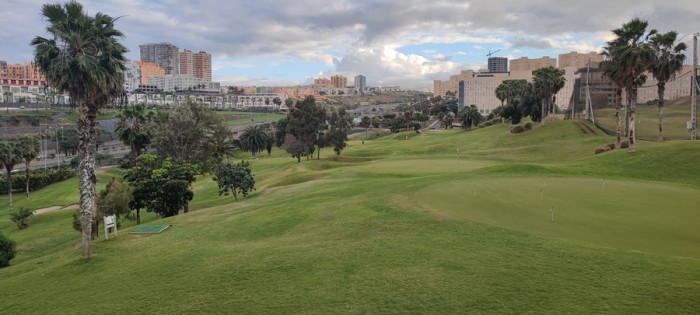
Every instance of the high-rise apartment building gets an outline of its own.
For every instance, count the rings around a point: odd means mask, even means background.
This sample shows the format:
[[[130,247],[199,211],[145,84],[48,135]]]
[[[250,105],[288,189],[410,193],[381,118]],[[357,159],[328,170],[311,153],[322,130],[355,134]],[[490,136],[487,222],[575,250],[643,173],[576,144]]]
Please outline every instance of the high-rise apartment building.
[[[340,75],[336,75],[331,77],[331,86],[335,88],[345,88],[347,85],[347,78],[344,76]]]
[[[325,78],[316,78],[318,79],[314,79],[314,85],[318,87],[329,87],[331,86],[331,82],[329,79]]]
[[[149,44],[140,45],[140,57],[141,61],[155,63],[159,64],[161,68],[163,68],[166,74],[180,74],[180,55],[178,47],[168,43],[151,43]]]
[[[594,68],[598,68],[600,64],[604,57],[596,52],[591,52],[584,54],[576,52],[571,52],[569,53],[559,55],[559,68],[563,69],[567,67],[584,68],[588,66],[590,61],[590,67]]]
[[[201,50],[200,52],[193,54],[193,68],[194,74],[193,72],[194,77],[203,79],[209,82],[213,81],[212,80],[212,72],[211,55]]]
[[[366,77],[363,75],[358,75],[354,77],[354,83],[355,93],[358,94],[364,94],[367,88],[366,81]]]
[[[488,71],[494,73],[499,73],[508,72],[508,58],[504,57],[489,57],[488,60]]]
[[[193,53],[192,51],[186,49],[182,52],[180,52],[180,74],[186,75],[190,75],[194,77],[199,78],[206,80],[210,82],[212,80],[211,55],[203,51],[197,53]]]
[[[509,71],[522,71],[527,70],[532,71],[551,66],[552,67],[557,67],[557,60],[548,56],[544,56],[544,57],[532,59],[525,57],[510,60],[510,64]]]
[[[161,68],[159,64],[150,62],[136,61],[135,62],[139,67],[140,73],[140,84],[145,85],[149,84],[149,78],[155,76],[161,76],[165,74],[165,70]]]

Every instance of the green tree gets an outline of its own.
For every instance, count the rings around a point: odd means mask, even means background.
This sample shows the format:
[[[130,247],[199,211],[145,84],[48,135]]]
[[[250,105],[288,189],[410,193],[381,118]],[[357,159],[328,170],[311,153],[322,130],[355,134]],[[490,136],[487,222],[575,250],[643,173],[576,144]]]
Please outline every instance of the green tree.
[[[16,243],[10,239],[5,236],[0,232],[0,268],[6,267],[10,265],[10,261],[15,257],[16,253]]]
[[[686,43],[677,43],[677,32],[671,31],[666,33],[657,33],[650,37],[649,43],[654,55],[654,59],[650,65],[649,70],[657,81],[659,119],[658,124],[658,141],[663,141],[663,113],[665,86],[666,82],[670,80],[672,76],[681,70],[686,57],[685,53],[686,47]]]
[[[7,176],[8,189],[9,203],[12,208],[12,173],[14,166],[22,162],[21,154],[18,149],[15,143],[9,142],[0,142],[0,164],[5,168]]]
[[[615,106],[616,110],[615,114],[616,124],[616,140],[615,147],[619,149],[621,146],[622,129],[620,116],[620,111],[622,107],[622,93],[623,87],[627,85],[625,82],[628,78],[622,70],[620,66],[616,64],[619,60],[613,58],[611,51],[612,47],[604,46],[602,54],[604,58],[600,65],[603,75],[610,79],[615,85]],[[626,118],[629,111],[625,111]]]
[[[279,97],[275,97],[274,99],[273,97],[273,101],[272,99],[273,104],[277,105],[278,109],[282,103],[281,99]]]
[[[217,142],[212,140],[218,133],[228,129],[222,117],[203,106],[193,103],[189,103],[170,111],[160,111],[149,125],[152,135],[151,146],[162,159],[169,158],[174,162],[180,164],[195,164],[204,172],[212,171],[216,164],[215,149],[213,145]]]
[[[474,126],[478,125],[483,119],[483,117],[476,106],[476,105],[472,104],[471,106],[465,107],[459,116],[459,119],[462,124],[463,129],[470,129]]]
[[[328,142],[333,149],[336,154],[336,159],[340,155],[342,151],[347,145],[347,139],[348,133],[351,128],[351,119],[345,110],[341,108],[339,111],[332,110],[329,122],[330,124],[330,129],[326,135]]]
[[[21,157],[25,164],[25,185],[26,195],[29,199],[29,193],[30,165],[31,161],[35,159],[39,155],[40,149],[40,145],[39,140],[35,137],[22,137],[17,144]]]
[[[292,108],[288,116],[288,122],[287,131],[295,137],[297,142],[300,142],[306,148],[307,160],[311,155],[315,146],[322,140],[319,136],[325,128],[326,117],[326,113],[324,109],[317,105],[313,96],[307,96],[304,100],[296,105],[296,107]],[[295,146],[300,145],[296,142]]]
[[[247,127],[241,135],[240,138],[241,145],[243,149],[252,152],[252,158],[256,160],[256,154],[261,151],[265,150],[267,141],[267,135],[260,125],[252,125]]]
[[[143,208],[150,212],[155,212],[164,217],[177,215],[180,209],[184,209],[184,212],[188,212],[188,204],[192,199],[194,195],[191,189],[191,183],[195,181],[197,171],[196,166],[189,164],[181,164],[173,162],[169,159],[159,162],[156,155],[149,154],[143,154],[137,158],[136,166],[125,171],[124,178],[133,188],[133,199],[129,203],[129,207],[137,211],[137,224],[140,224],[140,216],[138,211]]]
[[[249,192],[255,190],[255,183],[254,176],[248,162],[244,160],[236,164],[227,163],[219,166],[213,179],[217,184],[219,188],[219,195],[227,195],[231,193],[236,201],[238,201],[238,194],[241,194],[244,198],[248,196]]]
[[[63,4],[46,4],[42,6],[42,14],[48,23],[47,30],[52,38],[35,37],[30,43],[34,48],[34,62],[45,76],[49,85],[61,92],[67,92],[71,99],[77,101],[79,108],[78,130],[80,142],[79,147],[80,160],[79,169],[80,211],[82,231],[82,258],[89,258],[92,253],[90,232],[96,207],[96,193],[95,186],[96,118],[98,109],[109,103],[123,88],[124,78],[122,74],[124,70],[126,48],[118,42],[117,38],[124,37],[122,33],[114,28],[115,19],[105,14],[98,12],[94,17],[86,14],[81,4],[73,1]]]
[[[12,212],[10,212],[10,217],[11,221],[15,223],[20,231],[28,227],[28,218],[32,216],[33,215],[33,211],[29,209],[21,207],[16,211]]]
[[[129,145],[132,153],[136,156],[139,156],[146,147],[150,144],[151,136],[146,125],[149,116],[147,116],[145,106],[141,104],[136,104],[130,107],[124,107],[117,116],[119,120],[116,130],[115,130],[120,141],[122,141],[125,145]]]
[[[98,235],[100,222],[102,222],[105,215],[116,215],[117,220],[123,216],[131,219],[131,209],[129,205],[133,198],[131,187],[127,184],[120,181],[113,177],[112,179],[100,193],[99,193],[97,201],[97,212],[92,231],[93,239],[99,236]],[[75,224],[75,221],[73,226],[78,228],[81,226]]]
[[[234,155],[236,146],[235,141],[232,136],[232,132],[228,129],[217,129],[212,135],[209,140],[213,158],[215,159],[217,163],[221,163],[225,158],[230,157]]]
[[[658,32],[654,29],[647,32],[648,22],[639,18],[635,18],[630,21],[622,25],[622,27],[612,30],[613,34],[616,36],[613,40],[608,42],[606,49],[615,61],[612,65],[616,67],[626,78],[624,82],[629,104],[628,112],[629,116],[629,126],[628,139],[629,143],[628,152],[636,152],[636,124],[635,120],[638,95],[638,88],[646,82],[646,76],[644,73],[654,61],[654,53],[649,44],[649,38]]]
[[[368,116],[363,116],[361,119],[360,123],[360,127],[365,128],[365,138],[363,141],[364,144],[364,140],[367,140],[368,136],[368,130],[371,125],[372,127],[372,119]]]
[[[564,71],[554,67],[550,66],[533,71],[533,86],[538,95],[542,96],[541,113],[541,118],[544,118],[548,115],[554,112],[554,105],[556,102],[556,95],[563,87],[565,83],[564,75]]]

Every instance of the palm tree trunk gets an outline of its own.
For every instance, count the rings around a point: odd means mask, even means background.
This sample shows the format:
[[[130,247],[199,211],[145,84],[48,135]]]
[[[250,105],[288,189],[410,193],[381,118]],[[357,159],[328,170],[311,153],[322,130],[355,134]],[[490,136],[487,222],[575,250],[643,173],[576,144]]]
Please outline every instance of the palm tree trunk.
[[[80,161],[78,169],[80,200],[80,219],[82,234],[82,257],[85,259],[90,258],[92,253],[91,244],[91,237],[95,210],[96,208],[96,190],[95,186],[96,182],[95,169],[95,127],[96,113],[97,109],[89,106],[82,101],[79,107],[80,117],[78,123],[79,149]]]
[[[548,98],[542,98],[541,103],[541,112],[540,121],[542,122],[544,120],[546,111],[546,99]]]
[[[637,96],[637,86],[633,86],[630,90],[630,96],[629,119],[630,117],[629,124],[629,136],[628,134],[629,143],[628,152],[636,152],[636,124],[635,120],[636,116]]]
[[[140,209],[136,209],[136,224],[139,225],[140,225],[141,218],[140,215]]]
[[[621,148],[621,133],[622,133],[620,113],[622,99],[621,98],[622,92],[621,88],[618,87],[616,90],[616,97],[615,101],[616,105],[616,112],[615,116],[616,120],[616,139],[615,148],[617,149]]]
[[[660,142],[664,141],[663,134],[663,109],[664,105],[665,83],[664,81],[660,81],[657,85],[658,89],[658,110],[659,114],[658,129],[658,141]]]
[[[13,206],[12,195],[12,183],[11,174],[11,170],[6,168],[7,174],[8,192],[9,200],[9,204],[11,208]]]
[[[25,164],[25,187],[27,199],[29,200],[29,171],[30,161],[26,161]]]

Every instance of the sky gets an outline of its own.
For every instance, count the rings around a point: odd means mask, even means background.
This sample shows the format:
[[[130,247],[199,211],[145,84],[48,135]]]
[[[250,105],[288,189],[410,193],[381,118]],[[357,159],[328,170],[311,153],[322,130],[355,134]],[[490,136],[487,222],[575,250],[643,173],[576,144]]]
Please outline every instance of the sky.
[[[350,79],[359,73],[365,75],[369,86],[399,86],[410,89],[429,89],[435,79],[444,80],[464,69],[482,69],[486,67],[487,53],[497,51],[494,56],[513,58],[550,56],[557,59],[559,53],[598,51],[612,36],[611,30],[636,17],[647,19],[651,28],[664,32],[674,30],[692,48],[692,33],[700,32],[700,1],[686,0],[589,0],[585,1],[517,0],[460,1],[456,0],[254,0],[108,0],[94,1],[80,1],[90,15],[100,12],[119,18],[115,26],[125,34],[122,43],[129,49],[128,58],[139,60],[139,44],[158,42],[171,42],[182,50],[205,51],[212,55],[213,80],[226,85],[253,86],[300,85],[312,82],[314,78],[342,74]],[[33,51],[28,42],[35,36],[45,36],[46,23],[39,14],[44,1],[30,0],[4,0],[0,7],[0,59],[10,63],[23,63],[31,60]]]

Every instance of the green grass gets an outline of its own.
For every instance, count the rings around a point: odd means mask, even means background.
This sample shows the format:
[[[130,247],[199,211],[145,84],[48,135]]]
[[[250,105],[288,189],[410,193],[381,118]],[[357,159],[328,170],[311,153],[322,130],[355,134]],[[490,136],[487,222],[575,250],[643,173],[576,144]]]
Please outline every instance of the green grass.
[[[195,196],[189,213],[159,220],[147,215],[146,221],[173,226],[159,235],[130,235],[131,226],[125,225],[116,238],[95,240],[93,258],[84,262],[79,257],[79,234],[70,228],[70,213],[57,212],[31,217],[29,228],[19,232],[0,209],[0,230],[18,242],[20,253],[9,268],[0,269],[3,314],[115,312],[124,313],[456,313],[695,313],[700,307],[700,231],[697,227],[700,182],[697,158],[700,145],[684,141],[661,143],[641,141],[634,155],[620,150],[593,156],[593,148],[613,139],[585,122],[555,122],[518,135],[508,134],[508,126],[500,125],[468,132],[450,131],[399,134],[365,142],[351,141],[337,162],[332,151],[324,148],[320,159],[298,162],[278,151],[251,161],[258,188],[246,199],[234,203],[232,196],[219,196],[211,177],[202,176],[194,183]],[[58,187],[77,187],[67,181],[34,193],[59,201]],[[554,207],[555,219],[552,223],[549,208]],[[540,200],[540,190],[544,185],[544,200]]]
[[[664,107],[664,115],[663,119],[664,129],[664,138],[668,140],[686,140],[691,137],[685,122],[690,120],[690,106],[686,104],[684,105],[668,105]],[[637,120],[637,137],[644,140],[655,141],[658,139],[658,119],[659,117],[657,104],[651,105],[639,105],[636,112]],[[615,114],[614,108],[596,109],[595,114],[596,123],[610,132],[614,133],[616,129]],[[623,130],[624,128],[624,117],[621,122]],[[625,112],[621,112],[622,118]]]

